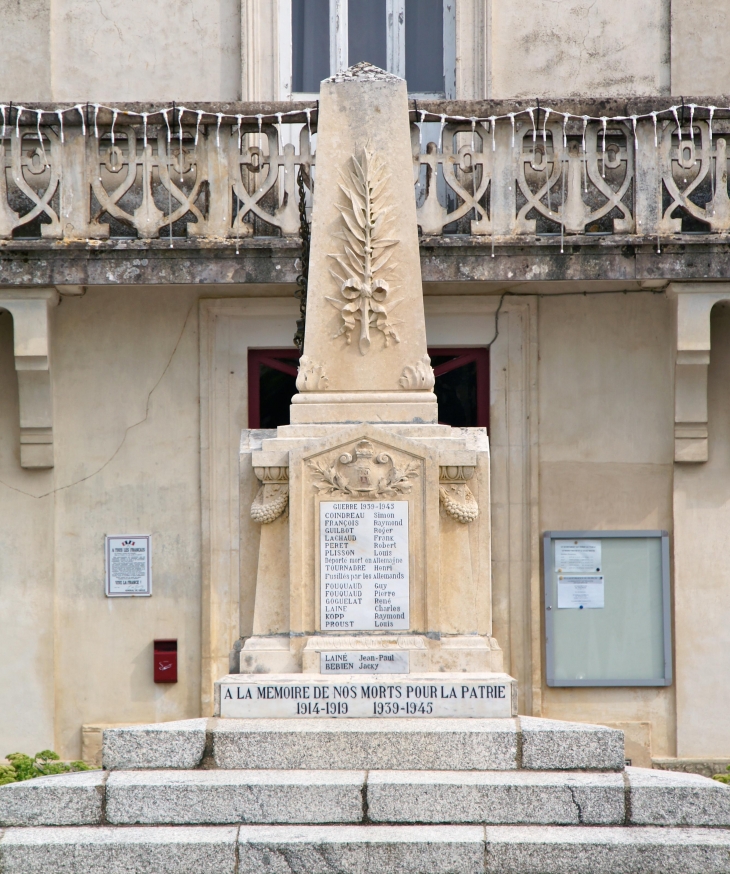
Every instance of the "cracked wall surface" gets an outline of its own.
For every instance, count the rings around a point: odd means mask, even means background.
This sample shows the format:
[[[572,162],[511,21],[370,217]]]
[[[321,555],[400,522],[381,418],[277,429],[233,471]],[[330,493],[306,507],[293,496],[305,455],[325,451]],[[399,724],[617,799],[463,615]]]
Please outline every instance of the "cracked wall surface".
[[[51,19],[52,93],[48,98],[61,101],[215,101],[240,99],[241,81],[240,26],[240,0],[54,0]]]
[[[528,5],[497,1],[491,4],[491,68],[492,98],[570,96],[618,96],[669,93],[669,0],[569,0],[536,0]]]

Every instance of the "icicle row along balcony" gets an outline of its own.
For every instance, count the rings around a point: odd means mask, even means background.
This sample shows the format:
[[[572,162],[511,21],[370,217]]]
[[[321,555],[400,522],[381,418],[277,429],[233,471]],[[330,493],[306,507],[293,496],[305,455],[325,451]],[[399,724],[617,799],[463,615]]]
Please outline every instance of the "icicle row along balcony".
[[[415,194],[423,237],[458,235],[490,239],[497,244],[547,237],[559,238],[601,235],[618,243],[693,234],[712,235],[730,232],[727,137],[730,132],[730,111],[686,106],[681,114],[669,112],[669,102],[647,99],[630,104],[613,102],[553,103],[548,111],[519,104],[411,102]],[[0,241],[96,241],[122,239],[196,240],[240,247],[253,237],[297,237],[299,226],[297,174],[301,166],[309,192],[316,175],[314,144],[317,110],[289,103],[188,110],[179,124],[180,114],[144,120],[104,109],[81,125],[81,113],[66,112],[63,125],[46,123],[56,118],[58,107],[32,106],[20,119],[8,117],[0,146]],[[475,119],[517,113],[494,121]],[[235,113],[248,117],[239,126]]]

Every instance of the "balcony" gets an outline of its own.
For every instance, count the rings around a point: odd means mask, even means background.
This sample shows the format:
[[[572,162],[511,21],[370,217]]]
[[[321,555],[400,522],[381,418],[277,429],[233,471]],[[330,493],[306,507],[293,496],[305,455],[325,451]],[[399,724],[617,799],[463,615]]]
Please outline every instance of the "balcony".
[[[709,109],[711,97],[674,107],[666,98],[629,101],[558,101],[547,107],[518,102],[410,101],[414,183],[425,282],[542,279],[680,280],[730,277],[730,199],[727,182],[730,109]],[[290,103],[207,105],[191,108],[64,106],[5,107],[0,160],[0,285],[292,282],[298,270],[301,182],[308,210],[316,193],[316,105]]]

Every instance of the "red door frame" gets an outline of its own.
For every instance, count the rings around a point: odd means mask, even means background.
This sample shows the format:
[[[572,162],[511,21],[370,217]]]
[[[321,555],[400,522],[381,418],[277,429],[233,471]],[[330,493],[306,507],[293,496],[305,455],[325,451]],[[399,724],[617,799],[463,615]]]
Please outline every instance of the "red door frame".
[[[489,428],[489,347],[429,347],[429,354],[433,356],[453,356],[452,360],[445,362],[434,367],[434,373],[437,377],[472,362],[476,363],[477,387],[477,427]],[[297,373],[297,364],[300,354],[297,349],[248,349],[248,428],[260,428],[260,370],[262,365],[296,377]],[[292,364],[285,363],[291,359]]]

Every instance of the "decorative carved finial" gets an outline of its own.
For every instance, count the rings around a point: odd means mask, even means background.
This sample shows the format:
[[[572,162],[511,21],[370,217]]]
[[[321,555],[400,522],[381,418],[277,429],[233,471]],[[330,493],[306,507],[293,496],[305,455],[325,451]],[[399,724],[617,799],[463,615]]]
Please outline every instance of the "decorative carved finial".
[[[304,355],[300,358],[296,382],[296,386],[299,392],[310,391],[326,390],[329,381],[324,371],[324,365],[313,362],[308,356]]]
[[[339,284],[342,298],[326,297],[340,312],[343,322],[335,337],[345,334],[348,345],[358,320],[360,324],[359,350],[364,356],[371,346],[371,328],[383,333],[386,347],[392,340],[400,342],[395,326],[401,321],[392,319],[391,314],[401,300],[388,299],[392,289],[384,277],[397,265],[390,260],[398,240],[386,237],[391,222],[388,189],[389,177],[381,160],[366,148],[360,159],[353,157],[347,173],[343,174],[340,186],[348,201],[347,205],[337,205],[343,221],[341,232],[337,236],[345,242],[343,253],[329,255],[337,262],[339,273],[334,268],[330,271]]]
[[[402,375],[398,381],[400,386],[405,389],[417,389],[432,390],[435,385],[435,377],[434,372],[431,366],[431,361],[429,355],[424,355],[420,361],[414,366],[407,365],[403,370]]]

